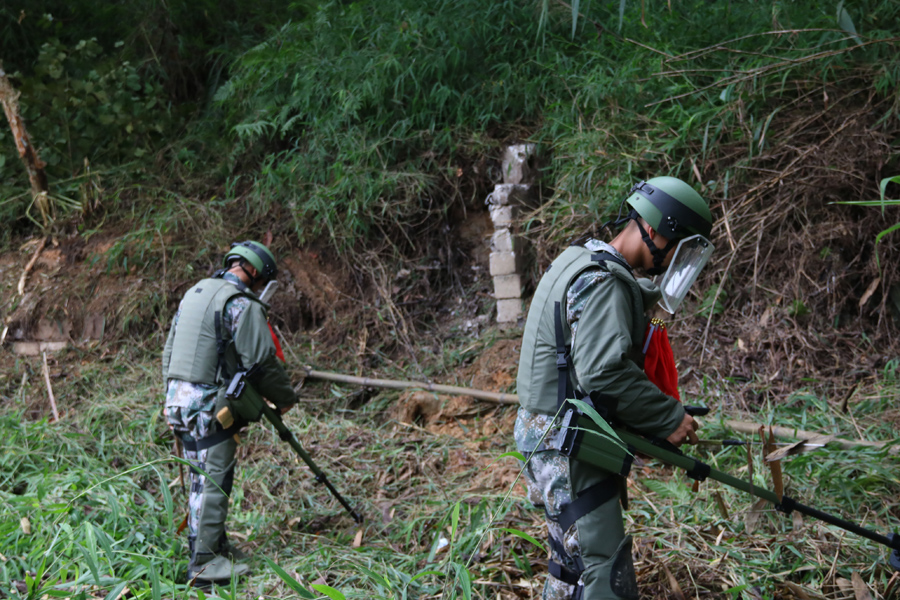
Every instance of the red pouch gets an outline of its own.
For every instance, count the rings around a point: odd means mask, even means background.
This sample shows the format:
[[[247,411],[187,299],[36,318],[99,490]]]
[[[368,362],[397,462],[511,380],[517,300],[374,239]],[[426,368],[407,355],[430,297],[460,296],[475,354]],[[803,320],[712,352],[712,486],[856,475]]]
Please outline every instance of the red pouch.
[[[270,323],[267,323],[276,349],[276,355],[282,362],[286,362],[285,358],[280,342],[273,329]]]
[[[645,356],[644,363],[644,369],[648,379],[658,387],[663,393],[674,397],[680,401],[680,395],[678,389],[678,375],[673,353],[668,336],[665,323],[660,319],[654,317],[648,325],[645,337],[643,352]]]

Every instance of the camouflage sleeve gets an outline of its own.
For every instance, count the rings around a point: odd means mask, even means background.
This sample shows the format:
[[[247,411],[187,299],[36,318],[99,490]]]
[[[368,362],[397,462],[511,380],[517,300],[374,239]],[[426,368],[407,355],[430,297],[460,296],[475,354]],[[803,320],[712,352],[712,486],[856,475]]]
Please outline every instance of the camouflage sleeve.
[[[633,320],[644,315],[634,315],[629,292],[625,285],[614,277],[599,278],[594,277],[587,289],[581,290],[583,305],[571,314],[577,321],[573,327],[572,353],[574,369],[580,386],[587,392],[598,391],[618,399],[617,418],[625,424],[637,428],[647,434],[666,437],[676,429],[683,419],[684,409],[677,400],[664,394],[648,379],[640,366],[629,358],[633,352],[631,335]]]
[[[259,364],[265,374],[254,386],[259,393],[280,408],[291,406],[297,402],[297,397],[290,380],[281,362],[275,355],[276,350],[268,324],[265,312],[261,304],[243,299],[248,304],[233,320],[233,337],[236,350],[243,365],[249,367],[254,364]]]
[[[174,318],[172,324],[168,333],[166,342],[164,347],[162,359],[162,380],[165,385],[168,380],[168,371],[174,340],[175,331],[179,315],[180,315],[180,308]]]

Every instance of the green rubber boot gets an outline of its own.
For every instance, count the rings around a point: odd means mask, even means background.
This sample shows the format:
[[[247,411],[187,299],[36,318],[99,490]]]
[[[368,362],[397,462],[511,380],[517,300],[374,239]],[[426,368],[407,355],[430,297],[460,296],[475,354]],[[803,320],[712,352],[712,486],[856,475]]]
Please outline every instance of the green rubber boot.
[[[248,560],[250,556],[228,540],[227,535],[222,535],[219,551],[218,553],[227,557],[233,561],[238,562],[243,562]]]
[[[234,562],[225,556],[221,555],[215,555],[209,560],[201,564],[189,564],[187,576],[189,583],[196,586],[203,586],[215,583],[221,584],[230,582],[232,578],[237,578],[248,575],[251,571],[249,566],[243,563],[238,562]]]

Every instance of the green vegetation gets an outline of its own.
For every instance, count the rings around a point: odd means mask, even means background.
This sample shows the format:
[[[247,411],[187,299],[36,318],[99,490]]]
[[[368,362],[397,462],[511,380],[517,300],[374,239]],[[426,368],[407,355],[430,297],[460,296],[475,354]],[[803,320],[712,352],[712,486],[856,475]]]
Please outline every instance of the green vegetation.
[[[502,590],[526,592],[543,551],[539,549],[541,512],[528,506],[519,487],[508,497],[485,477],[491,471],[514,473],[512,458],[504,456],[506,444],[487,423],[508,421],[513,406],[489,417],[457,419],[470,433],[466,441],[385,416],[384,407],[398,400],[396,392],[382,393],[359,406],[352,389],[314,387],[313,397],[286,416],[289,424],[335,484],[368,517],[357,548],[355,524],[270,429],[255,425],[244,438],[229,527],[232,540],[253,551],[255,574],[242,584],[199,593],[185,589],[186,539],[177,530],[186,506],[181,485],[168,485],[180,474],[159,411],[156,355],[133,351],[106,362],[87,362],[75,372],[53,380],[63,420],[49,424],[39,359],[21,359],[2,378],[0,467],[0,597],[116,597],[126,586],[135,598],[257,598],[370,597],[399,599],[441,594],[449,598],[488,598]],[[889,577],[882,547],[806,518],[800,523],[770,509],[751,510],[751,498],[712,481],[692,494],[688,478],[652,462],[634,472],[628,525],[642,544],[656,549],[644,559],[646,594],[669,589],[662,566],[667,564],[687,593],[705,598],[754,586],[769,596],[790,582],[810,591],[825,590],[857,571],[868,585],[882,591]],[[898,455],[888,448],[845,451],[832,446],[784,462],[786,489],[799,500],[884,532],[897,525]],[[884,370],[880,383],[841,412],[815,394],[798,394],[786,404],[764,406],[757,420],[875,440],[891,439],[898,380],[894,366]],[[747,478],[748,453],[742,448],[703,447],[690,449],[715,467]],[[753,449],[753,482],[771,488],[771,481],[758,449]],[[736,436],[711,417],[703,431],[706,440]]]

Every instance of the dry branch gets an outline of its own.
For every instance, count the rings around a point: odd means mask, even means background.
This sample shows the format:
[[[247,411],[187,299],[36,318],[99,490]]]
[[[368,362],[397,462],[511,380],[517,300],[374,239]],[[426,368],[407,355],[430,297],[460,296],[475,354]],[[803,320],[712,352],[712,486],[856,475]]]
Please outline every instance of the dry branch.
[[[59,421],[59,416],[50,380],[47,362],[46,352],[42,352],[43,360],[43,373],[47,389],[53,415],[55,421]]]
[[[420,389],[433,392],[462,396],[467,396],[500,404],[518,404],[518,396],[514,394],[498,393],[455,386],[440,385],[432,383],[375,379],[364,377],[351,376],[314,370],[308,366],[304,368],[307,378],[346,383],[369,387],[376,387],[390,389]]]
[[[804,439],[808,440],[821,435],[820,433],[786,427],[776,426],[771,426],[770,430],[773,435],[779,438]],[[877,448],[883,448],[887,443],[882,442],[863,440],[849,440],[837,438],[833,440],[843,449],[851,449],[859,446],[863,446]],[[724,421],[725,426],[734,431],[753,435],[757,434],[759,428],[758,424],[732,420]]]
[[[20,93],[12,87],[0,61],[0,101],[14,137],[19,155],[24,165],[29,178],[33,200],[41,213],[44,226],[48,226],[50,219],[50,208],[47,194],[49,189],[46,174],[44,170],[46,163],[40,159],[29,137],[20,113],[18,101]]]
[[[34,253],[29,261],[26,265],[20,278],[17,287],[17,291],[20,296],[24,294],[26,279],[40,255],[46,244],[47,240],[45,236],[39,243]]]

